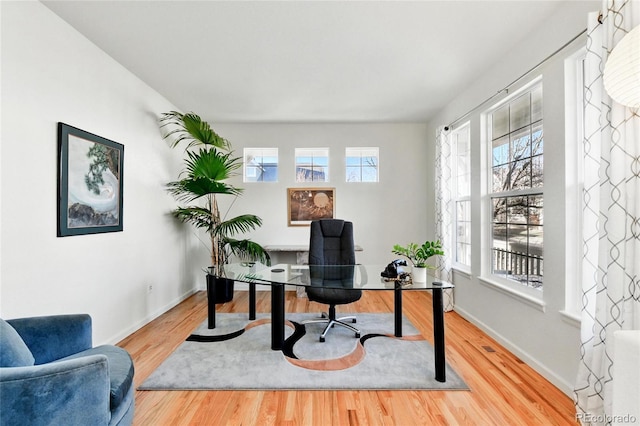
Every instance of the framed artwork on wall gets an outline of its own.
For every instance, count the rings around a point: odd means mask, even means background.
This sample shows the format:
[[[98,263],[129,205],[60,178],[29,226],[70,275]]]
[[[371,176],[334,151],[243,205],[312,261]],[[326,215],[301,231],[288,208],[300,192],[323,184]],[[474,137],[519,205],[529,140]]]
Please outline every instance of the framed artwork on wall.
[[[288,226],[308,226],[314,220],[335,217],[335,188],[288,188],[288,209]]]
[[[57,237],[123,231],[123,165],[124,145],[115,142],[63,123],[58,123],[58,220]]]

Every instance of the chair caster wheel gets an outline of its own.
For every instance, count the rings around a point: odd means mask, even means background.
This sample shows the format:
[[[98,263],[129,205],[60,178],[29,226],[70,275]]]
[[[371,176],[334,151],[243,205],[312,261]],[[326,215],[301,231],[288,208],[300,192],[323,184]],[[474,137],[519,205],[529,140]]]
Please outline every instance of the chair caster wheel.
[[[352,323],[356,323],[358,321],[354,318],[352,321]]]
[[[325,338],[324,337],[320,337],[319,340],[321,342],[325,342]]]
[[[361,337],[360,333],[356,333],[355,336],[356,338],[360,338]]]

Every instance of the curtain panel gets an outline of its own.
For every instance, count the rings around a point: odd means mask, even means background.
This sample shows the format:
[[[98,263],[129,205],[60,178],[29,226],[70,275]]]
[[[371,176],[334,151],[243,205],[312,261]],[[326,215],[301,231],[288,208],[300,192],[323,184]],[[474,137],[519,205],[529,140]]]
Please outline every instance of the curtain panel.
[[[435,235],[436,239],[441,241],[443,247],[444,255],[437,257],[435,276],[444,281],[452,282],[451,263],[451,259],[454,251],[452,235],[453,229],[453,216],[454,208],[452,201],[452,168],[451,170],[452,155],[451,142],[449,137],[449,133],[445,130],[445,126],[439,126],[436,132],[435,189],[436,200],[435,205],[436,226]],[[443,291],[443,297],[444,311],[447,312],[454,309],[454,291],[450,289]]]
[[[614,357],[613,332],[620,330],[640,329],[640,117],[637,112],[611,101],[603,86],[603,70],[608,56],[618,42],[632,29],[640,23],[640,2],[604,0],[601,13],[590,14],[588,20],[587,54],[585,60],[584,103],[584,187],[582,203],[583,222],[582,295],[580,360],[575,388],[576,416],[581,423],[587,425],[606,425],[615,423],[612,412],[613,361]]]

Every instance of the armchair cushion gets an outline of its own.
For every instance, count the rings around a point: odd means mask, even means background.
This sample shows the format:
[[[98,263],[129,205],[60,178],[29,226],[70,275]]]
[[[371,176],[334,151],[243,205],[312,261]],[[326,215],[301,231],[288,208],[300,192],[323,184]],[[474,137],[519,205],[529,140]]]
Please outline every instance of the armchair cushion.
[[[0,349],[0,367],[17,367],[30,366],[34,365],[34,357],[22,338],[14,328],[8,323],[2,319],[0,319]]]
[[[104,345],[92,348],[71,356],[62,359],[61,361],[80,358],[92,355],[102,355],[107,357],[110,388],[110,408],[113,409],[120,405],[129,391],[132,387],[134,372],[134,366],[133,361],[128,352],[119,347],[110,345]]]
[[[92,321],[90,316],[86,314],[72,314],[70,315],[57,315],[12,319],[7,321],[20,335],[34,356],[36,365],[48,363],[92,348]]]

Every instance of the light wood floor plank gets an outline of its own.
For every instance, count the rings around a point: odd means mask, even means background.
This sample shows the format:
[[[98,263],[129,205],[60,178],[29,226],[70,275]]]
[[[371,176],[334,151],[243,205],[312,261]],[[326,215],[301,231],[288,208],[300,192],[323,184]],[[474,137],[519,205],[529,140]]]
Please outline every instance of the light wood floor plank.
[[[495,341],[454,312],[445,313],[447,360],[469,385],[471,391],[233,391],[136,391],[135,425],[276,425],[280,426],[431,425],[575,425],[573,401],[558,389]],[[184,340],[207,316],[206,294],[199,292],[122,341],[119,345],[131,353],[136,367],[135,386],[139,386]],[[433,342],[430,293],[416,291],[404,293],[403,312],[427,340]],[[364,292],[361,300],[353,304],[339,307],[339,312],[393,312],[393,296],[391,292]],[[327,308],[296,296],[295,292],[287,291],[285,304],[287,312],[319,312]],[[248,292],[237,291],[232,302],[216,306],[218,312],[248,312]],[[257,294],[257,312],[270,312],[270,292],[262,291]]]

